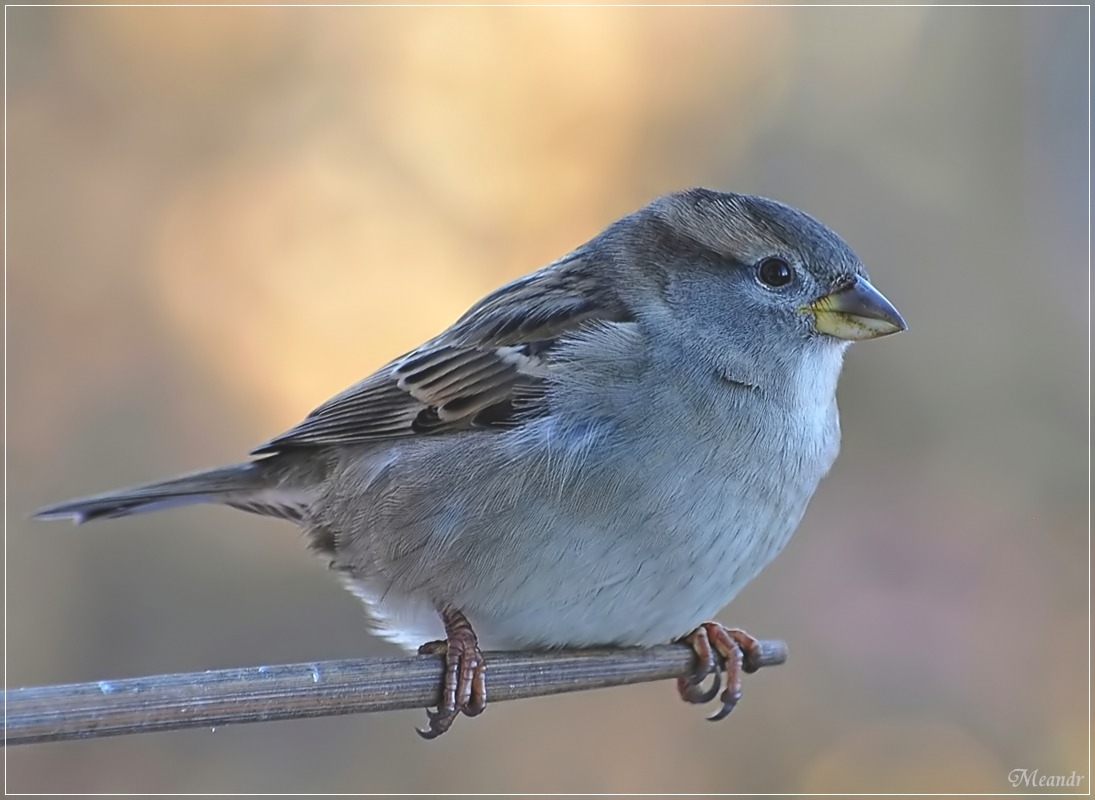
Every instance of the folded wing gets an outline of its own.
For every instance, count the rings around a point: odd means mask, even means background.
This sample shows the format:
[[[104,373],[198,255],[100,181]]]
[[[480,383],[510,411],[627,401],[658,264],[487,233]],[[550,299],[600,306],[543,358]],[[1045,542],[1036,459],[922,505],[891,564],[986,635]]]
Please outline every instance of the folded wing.
[[[435,434],[472,427],[510,428],[545,412],[544,399],[549,374],[562,366],[553,357],[561,340],[588,325],[631,321],[631,316],[608,283],[591,274],[577,253],[498,289],[478,303],[444,333],[339,394],[310,413],[300,424],[252,451],[254,456],[303,447],[357,443],[402,436]]]

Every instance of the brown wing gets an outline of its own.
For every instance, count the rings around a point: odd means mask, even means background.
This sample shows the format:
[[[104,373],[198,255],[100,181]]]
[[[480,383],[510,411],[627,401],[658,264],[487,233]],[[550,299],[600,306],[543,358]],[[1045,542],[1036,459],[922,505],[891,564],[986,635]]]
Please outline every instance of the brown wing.
[[[384,367],[315,409],[297,426],[252,451],[255,456],[297,447],[353,443],[418,434],[434,434],[473,427],[511,427],[542,412],[546,376],[552,368],[552,352],[561,338],[594,321],[609,322],[630,321],[630,314],[606,283],[589,274],[580,255],[573,255],[509,284],[481,300],[443,334],[414,351]]]

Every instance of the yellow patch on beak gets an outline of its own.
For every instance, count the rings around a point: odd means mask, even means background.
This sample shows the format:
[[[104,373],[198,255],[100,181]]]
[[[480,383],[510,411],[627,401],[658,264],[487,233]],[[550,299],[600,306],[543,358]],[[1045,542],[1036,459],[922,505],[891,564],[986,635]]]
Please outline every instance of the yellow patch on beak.
[[[837,338],[851,341],[876,338],[907,330],[907,325],[892,304],[865,279],[859,277],[851,286],[823,296],[801,309],[812,314],[816,330]]]

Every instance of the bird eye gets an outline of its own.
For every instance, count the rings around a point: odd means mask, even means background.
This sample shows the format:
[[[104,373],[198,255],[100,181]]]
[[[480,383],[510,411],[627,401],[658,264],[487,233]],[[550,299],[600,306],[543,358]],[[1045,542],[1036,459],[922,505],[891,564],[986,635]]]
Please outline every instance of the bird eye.
[[[793,276],[792,270],[787,262],[779,258],[768,258],[761,262],[758,268],[758,277],[765,284],[772,287],[782,287],[790,282]]]

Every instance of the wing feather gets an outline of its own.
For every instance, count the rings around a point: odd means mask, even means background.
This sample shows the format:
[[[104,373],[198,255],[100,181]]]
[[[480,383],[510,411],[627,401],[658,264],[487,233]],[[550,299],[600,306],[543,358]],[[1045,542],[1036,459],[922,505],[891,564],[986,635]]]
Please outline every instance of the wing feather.
[[[588,262],[578,252],[503,286],[476,304],[447,331],[347,389],[312,411],[300,424],[252,451],[255,456],[293,448],[356,443],[415,435],[430,435],[474,427],[511,428],[544,411],[547,375],[559,365],[552,360],[558,341],[592,323],[628,322],[633,318],[609,283],[588,268]]]

